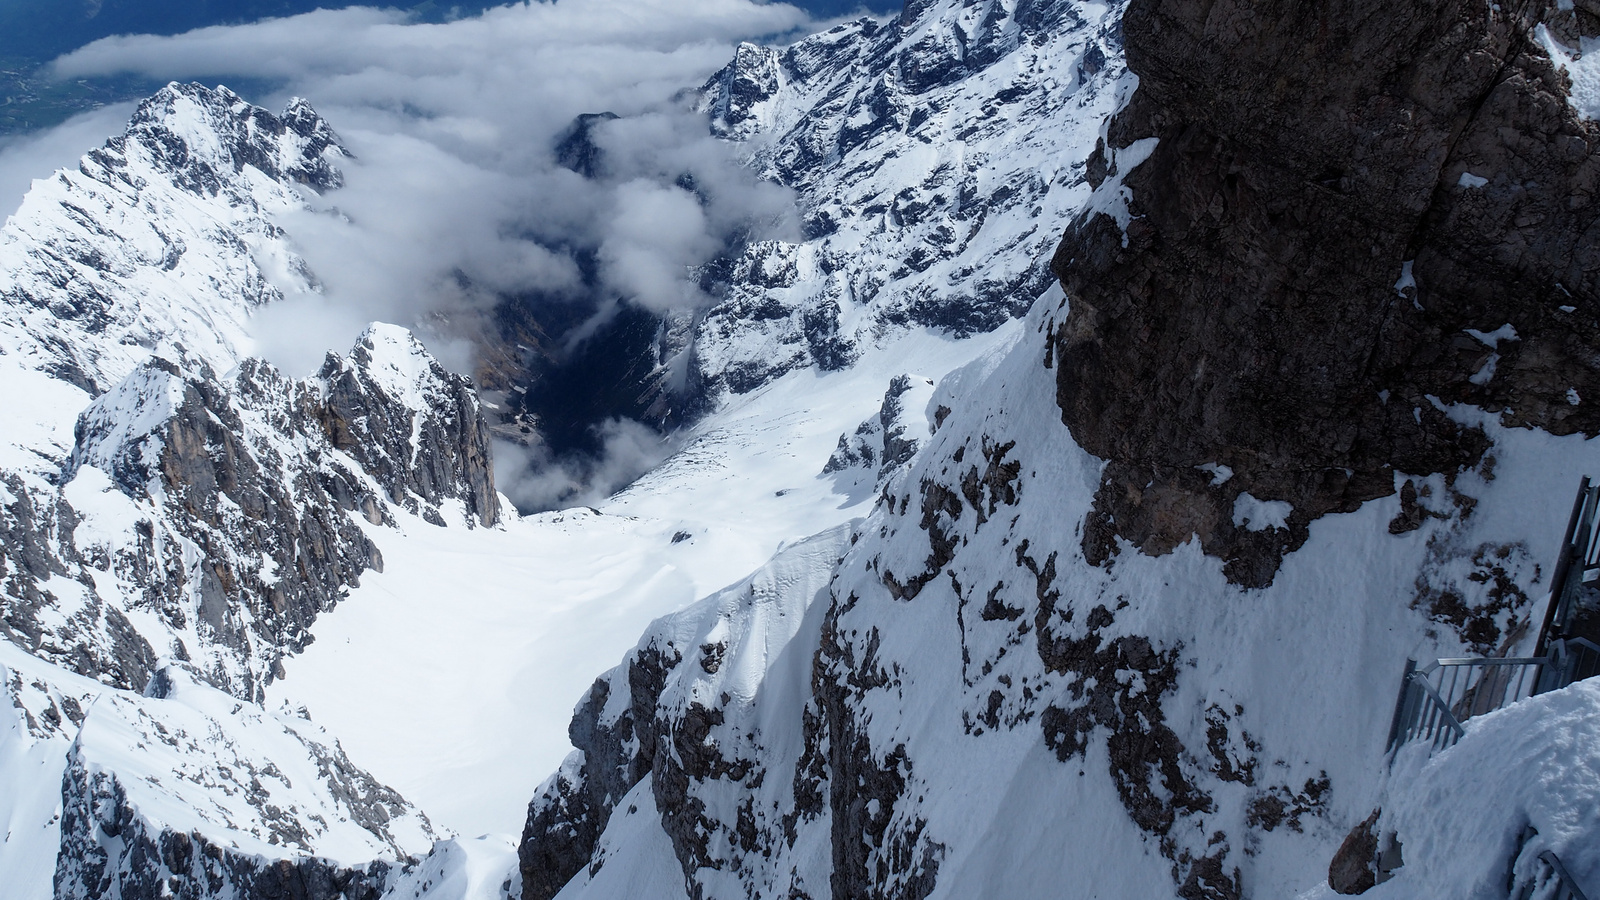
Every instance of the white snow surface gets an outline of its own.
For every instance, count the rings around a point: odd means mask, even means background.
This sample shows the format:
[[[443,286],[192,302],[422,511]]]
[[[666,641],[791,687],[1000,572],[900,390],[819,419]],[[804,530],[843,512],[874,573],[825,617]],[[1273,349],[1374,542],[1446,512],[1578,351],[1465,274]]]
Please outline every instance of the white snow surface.
[[[1411,604],[1421,585],[1458,591],[1470,605],[1483,601],[1485,587],[1470,576],[1475,552],[1504,548],[1508,576],[1536,600],[1543,598],[1538,564],[1554,558],[1566,510],[1542,498],[1568,496],[1580,474],[1600,468],[1600,448],[1592,441],[1503,427],[1479,411],[1458,407],[1453,415],[1484,427],[1493,442],[1494,470],[1459,474],[1453,488],[1478,502],[1468,518],[1450,510],[1443,477],[1419,479],[1439,517],[1398,536],[1386,527],[1400,509],[1394,496],[1312,523],[1309,542],[1287,558],[1271,587],[1248,591],[1226,583],[1221,564],[1190,541],[1166,556],[1148,557],[1127,546],[1109,568],[1088,567],[1077,553],[1077,529],[1099,483],[1101,462],[1078,448],[1054,411],[1054,373],[1042,367],[1043,341],[1062,312],[1059,294],[1041,301],[1028,323],[985,356],[942,380],[931,402],[954,410],[906,472],[885,493],[911,495],[925,479],[948,484],[955,476],[952,452],[1016,441],[1007,458],[1021,460],[1016,503],[984,525],[967,516],[943,522],[957,540],[956,558],[910,602],[891,598],[883,581],[922,570],[928,551],[917,502],[876,505],[833,577],[832,595],[854,599],[835,624],[839,641],[853,641],[858,660],[867,639],[890,676],[884,686],[864,690],[855,714],[877,752],[904,746],[906,786],[888,819],[891,834],[919,823],[911,855],[936,846],[941,862],[933,897],[1057,897],[1065,883],[1079,896],[1172,896],[1174,864],[1130,816],[1107,770],[1112,764],[1102,729],[1091,731],[1083,755],[1060,759],[1046,747],[1037,716],[1048,703],[1072,708],[1077,675],[1041,669],[1032,636],[1016,629],[1034,622],[1036,579],[1009,560],[1054,556],[1059,600],[1051,628],[1068,636],[1097,606],[1110,612],[1101,637],[1144,636],[1156,652],[1177,655],[1177,686],[1160,700],[1166,723],[1187,750],[1177,761],[1184,778],[1211,797],[1208,812],[1178,814],[1167,837],[1175,848],[1197,855],[1220,852],[1247,896],[1295,896],[1314,889],[1347,831],[1385,801],[1384,746],[1403,660],[1470,654],[1458,638]],[[747,717],[717,738],[737,742],[750,729],[771,764],[759,789],[718,781],[692,783],[711,817],[731,824],[739,798],[753,795],[758,829],[775,827],[760,811],[783,806],[804,690],[774,669]],[[1589,694],[1539,700],[1506,725],[1474,724],[1485,737],[1461,744],[1458,756],[1482,753],[1473,766],[1507,765],[1533,743],[1498,744],[1494,738],[1540,719],[1552,744],[1532,759],[1566,758],[1577,810],[1594,787],[1587,752],[1567,752],[1590,734]],[[710,897],[744,896],[752,884],[778,888],[826,877],[827,812],[773,858],[695,873]],[[1534,814],[1586,871],[1600,826],[1551,801]],[[1496,814],[1488,847],[1464,824],[1453,854],[1500,853],[1511,816]],[[1266,795],[1305,805],[1292,824],[1250,825],[1255,805]],[[1417,780],[1417,785],[1465,799],[1474,784],[1457,769]],[[973,607],[996,582],[996,595],[1022,615],[980,620]],[[597,900],[638,895],[580,878],[563,895]],[[1510,775],[1499,797],[1537,783],[1541,775]],[[1433,816],[1429,798],[1403,821],[1408,829]],[[1251,779],[1225,778],[1225,765],[1251,765]],[[1303,791],[1320,777],[1331,786],[1318,800]],[[816,640],[811,618],[792,642]],[[1000,725],[975,728],[992,709]],[[1538,620],[1537,601],[1519,611]],[[620,823],[603,840],[622,841]]]
[[[1542,23],[1537,29],[1536,35],[1557,68],[1565,72],[1571,80],[1571,91],[1567,100],[1583,119],[1600,120],[1600,52],[1600,38],[1589,37],[1581,38],[1579,48],[1569,48],[1560,43]]]
[[[557,896],[557,900],[573,900],[585,897],[649,898],[653,900],[688,900],[681,869],[670,840],[660,826],[659,812],[654,798],[652,778],[647,776],[624,796],[594,855],[600,864],[585,867]]]
[[[207,835],[213,843],[270,858],[299,854],[326,857],[350,865],[380,859],[395,861],[426,853],[434,841],[429,821],[397,797],[384,804],[381,786],[353,780],[334,738],[309,720],[270,713],[193,680],[180,666],[162,670],[169,684],[166,698],[139,696],[121,691],[104,691],[89,710],[70,753],[91,778],[101,772],[113,774],[139,816],[153,828]],[[344,791],[388,807],[389,815],[383,826],[363,826]],[[114,850],[122,842],[108,838],[101,843]]]
[[[4,841],[0,845],[0,885],[6,885],[6,900],[42,900],[52,896],[52,879],[60,841],[61,787],[67,756],[84,712],[106,688],[98,683],[39,660],[9,642],[0,640],[0,828],[4,828]]]
[[[307,708],[369,770],[423,808],[438,826],[463,834],[519,833],[532,792],[571,749],[565,732],[573,707],[600,673],[614,665],[649,623],[748,575],[782,546],[865,514],[873,497],[850,493],[821,472],[839,438],[878,410],[884,391],[909,358],[929,377],[939,377],[1014,334],[1020,322],[963,342],[923,330],[902,333],[843,372],[794,371],[750,394],[738,396],[696,427],[684,449],[596,510],[581,508],[511,519],[498,529],[440,529],[398,512],[399,529],[368,528],[386,563],[383,573],[368,572],[346,601],[316,621],[314,645],[284,663],[287,677],[267,687],[267,707]]]
[[[1590,679],[1467,721],[1466,733],[1456,745],[1430,758],[1423,746],[1404,747],[1396,759],[1380,829],[1397,833],[1405,862],[1392,879],[1366,894],[1374,900],[1449,900],[1504,897],[1507,883],[1534,881],[1541,876],[1540,852],[1553,851],[1586,894],[1600,887],[1600,765],[1600,679]]]

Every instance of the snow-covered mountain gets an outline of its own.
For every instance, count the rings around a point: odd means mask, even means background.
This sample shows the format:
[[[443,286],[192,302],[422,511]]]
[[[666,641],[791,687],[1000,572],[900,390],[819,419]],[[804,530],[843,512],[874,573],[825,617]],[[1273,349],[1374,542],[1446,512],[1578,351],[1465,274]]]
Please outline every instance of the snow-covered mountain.
[[[704,105],[715,133],[745,144],[749,164],[763,176],[797,190],[805,240],[753,242],[719,271],[706,273],[723,298],[698,323],[694,361],[709,389],[743,393],[795,367],[844,368],[886,332],[928,326],[960,336],[989,331],[1024,312],[1051,281],[1038,262],[1055,246],[1057,225],[1079,210],[1091,191],[1083,165],[1107,115],[1115,108],[1122,65],[1119,32],[1122,5],[1040,0],[1006,3],[939,0],[913,3],[886,24],[864,18],[782,48],[742,45],[731,63],[704,86]]]
[[[0,447],[6,529],[0,810],[9,826],[0,872],[27,897],[605,898],[1328,897],[1332,860],[1377,876],[1363,838],[1405,853],[1372,896],[1496,896],[1549,881],[1538,854],[1555,851],[1582,885],[1600,877],[1597,830],[1582,812],[1600,780],[1592,682],[1473,719],[1451,750],[1385,754],[1404,659],[1530,652],[1572,485],[1600,467],[1588,406],[1600,305],[1587,267],[1596,128],[1546,48],[1600,31],[1589,12],[1522,4],[1226,4],[1165,0],[919,0],[890,22],[855,21],[780,49],[745,45],[699,93],[710,127],[801,200],[802,240],[752,242],[696,274],[717,305],[650,325],[654,369],[618,363],[640,397],[672,379],[704,388],[708,405],[668,461],[598,506],[516,517],[496,495],[481,402],[403,329],[379,323],[303,381],[249,357],[241,326],[266,283],[316,289],[272,216],[337,183],[338,140],[303,103],[274,118],[224,92],[174,85],[146,106],[116,150],[137,178],[95,161],[42,185],[12,224],[0,359],[20,425]],[[123,202],[105,232],[70,189]],[[583,121],[603,150],[605,116]]]
[[[304,193],[337,188],[342,150],[329,126],[300,100],[278,117],[220,89],[173,84],[140,106],[125,133],[34,188],[0,233],[0,368],[8,427],[0,439],[0,520],[7,536],[0,562],[0,626],[9,724],[0,736],[9,835],[0,868],[9,893],[71,897],[197,897],[377,895],[398,868],[429,849],[432,832],[408,802],[349,761],[335,739],[291,713],[267,714],[257,705],[284,662],[315,639],[308,627],[384,562],[367,529],[397,527],[401,518],[464,530],[497,524],[500,514],[485,426],[471,381],[447,372],[406,329],[374,323],[346,356],[331,352],[314,378],[291,380],[249,353],[244,324],[256,306],[316,286],[276,219],[306,206]]]
[[[1389,775],[1384,752],[1402,660],[1529,650],[1571,486],[1600,462],[1584,417],[1597,298],[1575,266],[1597,212],[1588,192],[1594,131],[1542,50],[1543,18],[1585,34],[1597,23],[1537,5],[1450,4],[1423,14],[1368,2],[1338,10],[1135,1],[1123,21],[1138,87],[1086,160],[1090,195],[1055,258],[1070,295],[1045,296],[1007,345],[941,381],[924,408],[930,439],[904,472],[890,475],[866,521],[781,552],[761,575],[659,623],[581,700],[570,731],[578,750],[535,796],[519,853],[524,897],[623,897],[681,874],[686,897],[1275,896],[1314,895],[1344,837],[1372,820],[1406,848],[1419,873],[1382,889],[1393,896],[1453,896],[1532,883],[1537,851],[1555,850],[1582,884],[1600,874],[1593,827],[1576,827],[1562,791],[1589,791],[1596,746],[1554,734],[1585,726],[1586,693],[1542,701],[1556,719],[1537,727],[1574,756],[1521,755],[1493,716],[1468,725],[1475,742]],[[729,134],[778,121],[789,56],[743,48],[710,107]],[[953,60],[977,43],[955,23],[1011,11],[996,3],[909,7],[903,20]],[[1494,806],[1464,796],[1471,766],[1501,772]],[[913,84],[929,51],[899,58],[895,74]],[[1439,817],[1471,808],[1472,825],[1441,827]],[[1370,43],[1385,49],[1379,58],[1343,56]],[[862,457],[846,437],[837,458]]]

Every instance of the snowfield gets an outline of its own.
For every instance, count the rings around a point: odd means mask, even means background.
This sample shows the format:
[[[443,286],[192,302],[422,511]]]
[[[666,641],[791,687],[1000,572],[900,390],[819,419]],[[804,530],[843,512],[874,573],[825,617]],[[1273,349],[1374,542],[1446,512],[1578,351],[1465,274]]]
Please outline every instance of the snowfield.
[[[866,514],[874,495],[846,490],[822,471],[840,439],[877,412],[890,381],[912,360],[921,376],[937,378],[1015,332],[1016,322],[990,335],[959,341],[917,330],[865,356],[846,372],[794,371],[759,391],[740,397],[696,427],[683,450],[603,505],[508,520],[501,529],[465,531],[402,517],[400,529],[368,528],[386,563],[316,626],[316,643],[285,663],[287,677],[267,688],[267,708],[304,708],[373,773],[425,809],[436,825],[464,835],[519,834],[532,791],[571,749],[565,733],[573,707],[598,675],[615,663],[650,622],[748,574],[784,545]]]

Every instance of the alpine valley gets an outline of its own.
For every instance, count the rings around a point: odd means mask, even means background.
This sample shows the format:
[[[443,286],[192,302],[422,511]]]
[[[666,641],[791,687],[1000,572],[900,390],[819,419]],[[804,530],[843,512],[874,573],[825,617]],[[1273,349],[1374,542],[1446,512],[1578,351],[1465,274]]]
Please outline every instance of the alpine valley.
[[[1573,488],[1600,469],[1600,8],[1598,0],[908,0],[898,15],[859,18],[777,46],[730,46],[727,65],[677,96],[755,178],[790,192],[799,226],[783,240],[740,233],[683,279],[707,301],[665,313],[625,297],[575,354],[577,319],[512,296],[475,321],[374,322],[305,378],[264,360],[251,326],[259,310],[325,290],[289,224],[336,207],[353,151],[307,99],[270,112],[224,88],[173,82],[141,103],[123,132],[33,187],[0,231],[0,893],[4,900],[473,900],[1077,898],[1501,900],[1600,889],[1600,679],[1581,680],[1469,718],[1444,750],[1393,742],[1405,662],[1538,656]],[[521,512],[496,485],[527,474],[515,447],[590,438],[624,417],[661,440],[666,460],[594,506]],[[548,152],[577,179],[605,179],[616,114],[581,115]],[[470,342],[473,362],[454,372],[434,342]]]

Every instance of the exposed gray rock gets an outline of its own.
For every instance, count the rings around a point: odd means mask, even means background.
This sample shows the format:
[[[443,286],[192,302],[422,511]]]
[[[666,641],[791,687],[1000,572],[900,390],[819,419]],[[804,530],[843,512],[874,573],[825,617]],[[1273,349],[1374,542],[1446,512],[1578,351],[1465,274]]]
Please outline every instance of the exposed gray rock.
[[[157,613],[169,631],[170,653],[193,660],[212,682],[246,699],[257,699],[264,685],[282,674],[281,659],[311,643],[310,622],[337,603],[368,568],[382,570],[381,554],[351,516],[358,513],[371,524],[393,524],[393,508],[405,509],[441,526],[448,516],[466,525],[495,523],[498,513],[486,430],[469,380],[447,373],[402,329],[374,325],[347,359],[331,354],[317,379],[291,381],[260,360],[246,360],[226,383],[202,363],[185,367],[155,359],[89,407],[80,419],[67,481],[108,477],[137,521],[130,532],[81,540],[89,566],[112,575],[144,607]]]
[[[852,495],[881,490],[893,475],[904,467],[932,431],[924,411],[933,386],[931,380],[903,373],[891,379],[877,414],[863,421],[852,435],[841,435],[836,449],[824,466],[821,474],[834,476],[841,492]]]
[[[78,516],[57,492],[32,490],[26,480],[9,473],[0,473],[0,486],[5,502],[0,503],[0,636],[36,656],[108,684],[132,689],[147,682],[157,655],[114,603],[107,603],[95,594],[95,585],[72,539]],[[70,610],[67,625],[60,624],[61,610]]]
[[[61,900],[182,898],[193,900],[377,900],[393,870],[416,861],[410,851],[425,849],[432,840],[431,826],[404,799],[355,766],[321,730],[307,721],[272,716],[196,682],[188,671],[169,666],[159,671],[143,698],[108,690],[91,707],[68,754],[62,782],[61,840],[54,879],[55,896]],[[369,857],[371,862],[328,859],[323,848],[330,846]]]

